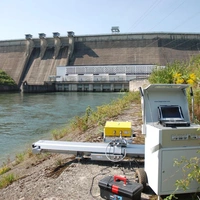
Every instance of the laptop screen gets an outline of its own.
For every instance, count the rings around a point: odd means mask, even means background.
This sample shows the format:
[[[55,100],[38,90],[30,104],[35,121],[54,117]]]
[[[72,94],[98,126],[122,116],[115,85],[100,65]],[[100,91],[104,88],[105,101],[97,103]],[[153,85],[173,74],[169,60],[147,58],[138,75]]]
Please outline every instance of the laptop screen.
[[[165,120],[184,120],[184,118],[182,112],[181,107],[177,105],[162,105],[158,107],[159,115],[159,119],[160,121]]]

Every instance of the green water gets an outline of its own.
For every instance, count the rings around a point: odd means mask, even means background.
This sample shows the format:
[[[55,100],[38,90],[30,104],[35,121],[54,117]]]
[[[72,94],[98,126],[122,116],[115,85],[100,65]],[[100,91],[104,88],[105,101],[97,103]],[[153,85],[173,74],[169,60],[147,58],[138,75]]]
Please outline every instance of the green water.
[[[10,93],[0,94],[0,164],[7,161],[8,158],[13,159],[16,154],[30,147],[32,143],[40,139],[47,139],[51,138],[51,130],[64,126],[68,122],[75,116],[82,116],[89,105],[93,110],[97,106],[109,103],[115,99],[123,96],[123,93],[86,93],[66,92],[64,93],[56,93],[34,94]]]

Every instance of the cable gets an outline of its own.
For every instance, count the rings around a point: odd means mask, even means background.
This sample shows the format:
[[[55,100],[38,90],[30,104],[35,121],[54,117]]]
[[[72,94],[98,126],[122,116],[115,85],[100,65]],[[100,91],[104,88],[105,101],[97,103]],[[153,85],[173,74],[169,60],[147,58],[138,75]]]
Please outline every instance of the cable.
[[[164,20],[168,17],[176,10],[184,3],[185,3],[186,0],[182,2],[180,3],[182,4],[180,4],[166,16],[161,20],[153,27],[149,30],[151,30],[157,26],[158,25]],[[174,5],[174,2],[173,3]]]
[[[144,19],[145,19],[146,16],[159,4],[161,0],[155,0],[157,1],[153,1],[155,2],[145,11],[143,15],[141,15],[137,21],[136,20],[135,24],[132,25],[130,29],[133,28],[134,28]]]
[[[186,23],[186,22],[194,17],[200,13],[200,12],[198,12],[196,13],[190,17],[189,17],[178,26],[174,29],[172,30],[175,30],[179,27]],[[165,19],[169,16],[176,10],[184,3],[185,3],[186,0],[182,2],[171,12],[158,23],[159,24]],[[147,45],[143,47],[147,47],[150,46],[155,43],[159,41],[160,38],[156,39],[158,40],[155,40]],[[175,41],[176,40],[173,40],[171,41],[163,46],[163,47],[166,46],[171,43]],[[167,33],[163,35],[168,35],[168,33]],[[153,29],[155,27],[154,25]],[[154,3],[156,3],[155,1]]]
[[[145,19],[148,14],[163,0],[155,0],[151,6],[142,14],[144,15],[142,15],[137,19],[135,23],[133,23],[129,29],[129,30],[136,27],[143,19]],[[114,44],[113,44],[109,47],[111,48],[115,48],[118,46]]]
[[[198,46],[199,43],[196,41],[191,41],[191,39],[187,39],[187,41],[185,38],[185,41],[181,43],[179,41],[177,45],[173,46],[172,44],[171,47],[168,47],[176,50],[180,50],[176,48],[178,47],[189,42],[189,43],[193,42],[194,45],[187,47],[189,48],[184,48],[184,50],[187,50],[185,51],[190,50],[191,50],[193,46],[194,48],[196,46],[196,49],[194,49],[195,52],[197,48],[198,52],[199,51]],[[173,40],[169,42],[162,46],[163,47],[165,47],[172,43],[176,43],[175,44],[177,43],[175,42],[181,39],[178,39],[174,40]],[[168,58],[165,58],[167,62],[170,62],[166,59]],[[162,48],[161,50],[163,50]],[[174,56],[176,56],[175,54]]]
[[[199,11],[193,15],[192,16],[188,18],[184,21],[178,26],[174,29],[172,30],[175,30],[179,27],[186,23],[187,21],[193,18],[197,15],[200,14],[200,11]],[[144,46],[147,47],[150,45],[155,43],[156,41],[157,43],[160,38],[158,38],[158,39],[154,41],[148,45]],[[167,44],[171,44],[169,43],[176,41],[174,40],[171,41],[165,45],[163,47],[167,45]],[[163,35],[165,35],[169,34],[167,33],[165,34]],[[176,38],[176,40],[177,40],[177,39]]]
[[[116,143],[116,140],[111,140],[113,141],[110,141],[106,147],[106,149],[105,154],[107,159],[112,162],[119,162],[123,160],[126,156],[126,151],[124,148],[124,154],[122,158],[117,160],[111,159],[107,153],[108,151],[107,150],[110,145],[110,149],[112,146],[114,150],[114,147],[118,145],[119,143],[120,142]],[[114,145],[111,144],[114,143]],[[112,155],[114,155],[113,153]],[[110,154],[110,151],[109,152]],[[114,151],[113,152],[114,154]]]
[[[133,28],[137,26],[138,24],[139,23],[162,1],[159,0],[155,0],[151,6],[139,17],[136,22],[132,24],[131,28]],[[153,27],[153,28],[159,24],[165,19],[168,17],[176,10],[185,3],[186,0],[185,0],[180,3],[166,16],[160,21],[159,20],[158,24]],[[200,13],[198,12],[193,15],[189,17],[184,21],[182,22],[175,28],[173,29],[175,30],[179,27],[186,23],[186,22],[194,17]],[[111,41],[109,49],[110,48],[118,48],[116,47],[120,45],[120,42],[118,45],[118,40],[114,40],[112,41]],[[149,44],[145,45],[144,48],[147,47],[151,46],[153,44],[157,43],[160,39],[161,38],[157,38],[157,39],[151,42],[149,40]],[[169,42],[162,46],[162,47],[166,47],[168,45],[172,43],[174,43],[179,39],[176,39]],[[167,56],[162,60],[168,63],[169,61],[173,59],[173,58],[171,59]],[[149,62],[154,63],[155,63],[154,58],[156,58],[151,56],[151,60],[153,60]],[[173,47],[174,48],[183,44],[187,42],[188,41],[186,41],[181,44],[179,44]],[[163,34],[162,36],[168,35],[170,33],[165,33],[167,34]],[[137,54],[138,56],[142,54]],[[157,44],[156,47],[158,46]],[[162,53],[164,53],[163,51]],[[188,40],[189,42],[189,39]]]
[[[106,167],[102,169],[101,169],[99,174],[95,175],[92,179],[92,181],[90,189],[90,195],[94,198],[100,197],[98,196],[100,195],[95,196],[92,194],[92,190],[94,183],[95,178],[100,175],[105,175],[111,172],[110,171],[109,169],[107,172],[103,172],[103,171],[108,169],[109,168],[111,167]]]

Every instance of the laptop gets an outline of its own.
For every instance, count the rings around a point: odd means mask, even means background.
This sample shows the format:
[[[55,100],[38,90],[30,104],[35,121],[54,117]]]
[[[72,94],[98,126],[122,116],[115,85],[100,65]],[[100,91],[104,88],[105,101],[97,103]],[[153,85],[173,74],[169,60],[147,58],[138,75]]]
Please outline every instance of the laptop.
[[[158,117],[160,124],[166,127],[181,127],[190,126],[190,123],[185,121],[182,111],[181,106],[177,105],[162,105],[158,106]]]

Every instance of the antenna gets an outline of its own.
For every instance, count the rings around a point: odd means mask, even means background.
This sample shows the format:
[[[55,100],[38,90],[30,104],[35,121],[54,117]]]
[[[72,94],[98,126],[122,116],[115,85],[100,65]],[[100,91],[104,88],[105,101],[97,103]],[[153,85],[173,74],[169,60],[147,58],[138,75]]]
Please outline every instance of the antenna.
[[[192,107],[192,121],[194,124],[194,96],[192,87],[190,87],[190,93],[191,99],[192,103],[191,101]]]

